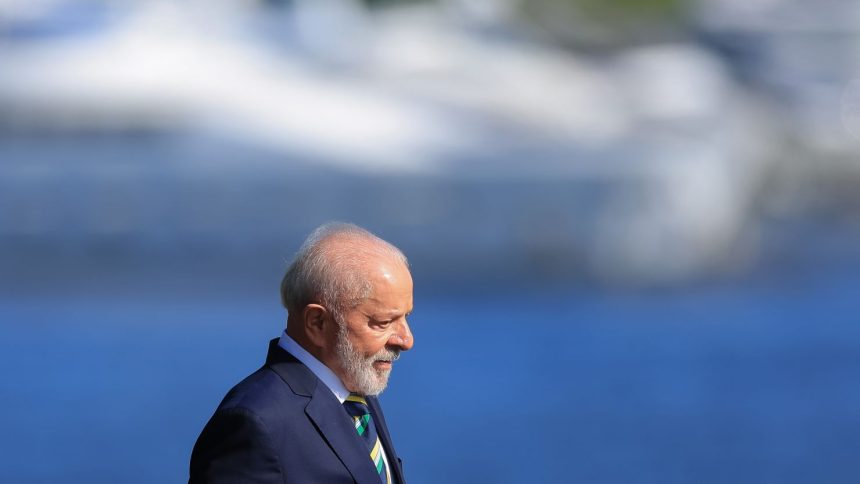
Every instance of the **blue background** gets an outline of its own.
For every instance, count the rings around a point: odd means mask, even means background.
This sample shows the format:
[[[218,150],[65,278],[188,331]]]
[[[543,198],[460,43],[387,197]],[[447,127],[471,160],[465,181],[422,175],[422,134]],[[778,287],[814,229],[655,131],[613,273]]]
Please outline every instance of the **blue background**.
[[[855,483],[860,475],[860,324],[860,28],[857,2],[678,0],[607,2],[588,0],[425,0],[204,1],[0,0],[0,465],[0,483],[125,483],[184,482],[194,440],[227,390],[263,363],[269,339],[279,337],[287,318],[278,298],[279,281],[292,255],[310,230],[329,220],[354,221],[401,247],[410,258],[415,281],[414,348],[398,361],[382,402],[410,483]]]
[[[860,442],[860,389],[856,384],[860,333],[853,317],[858,309],[856,272],[835,269],[802,277],[642,293],[594,291],[574,288],[522,288],[484,286],[453,292],[424,284],[416,266],[416,310],[411,321],[417,345],[398,362],[389,387],[382,398],[399,452],[403,455],[410,482],[676,482],[843,482],[857,470],[853,451]],[[71,298],[62,295],[1,301],[2,330],[4,429],[0,442],[4,463],[0,476],[4,482],[179,482],[186,476],[188,455],[198,433],[227,388],[262,364],[268,339],[278,335],[285,319],[272,286],[239,293],[151,292],[136,295],[94,294]]]

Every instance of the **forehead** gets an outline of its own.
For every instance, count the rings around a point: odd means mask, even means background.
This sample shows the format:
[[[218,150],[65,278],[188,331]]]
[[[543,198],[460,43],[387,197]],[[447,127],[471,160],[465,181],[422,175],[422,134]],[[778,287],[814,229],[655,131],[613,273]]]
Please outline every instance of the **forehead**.
[[[376,314],[389,314],[394,315],[401,314],[411,311],[413,302],[413,283],[411,275],[405,265],[399,262],[395,264],[380,264],[374,267],[368,275],[372,289],[369,297],[360,304],[363,309],[372,311]]]

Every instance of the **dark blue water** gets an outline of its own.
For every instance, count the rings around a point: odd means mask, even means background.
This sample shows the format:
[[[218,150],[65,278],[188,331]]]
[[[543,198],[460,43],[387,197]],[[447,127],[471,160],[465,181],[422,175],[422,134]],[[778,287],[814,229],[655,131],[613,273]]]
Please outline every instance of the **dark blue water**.
[[[412,324],[417,346],[399,361],[382,401],[411,484],[448,482],[757,483],[856,482],[859,468],[854,454],[860,445],[860,327],[857,323],[859,274],[834,272],[787,281],[753,282],[655,292],[601,292],[588,290],[487,287],[467,292],[419,287]],[[165,294],[155,290],[139,295],[35,296],[0,300],[0,352],[3,356],[0,482],[21,483],[63,482],[112,483],[180,482],[187,477],[187,460],[196,436],[227,389],[263,362],[268,339],[279,335],[285,316],[269,290],[237,296]]]

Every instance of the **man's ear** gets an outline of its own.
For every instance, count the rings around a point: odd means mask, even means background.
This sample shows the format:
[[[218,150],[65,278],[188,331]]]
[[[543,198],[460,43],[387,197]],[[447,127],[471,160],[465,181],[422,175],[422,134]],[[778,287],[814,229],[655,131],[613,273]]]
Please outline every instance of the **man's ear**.
[[[309,304],[305,306],[302,314],[305,333],[310,340],[312,344],[318,347],[325,348],[328,344],[327,330],[328,330],[327,324],[330,319],[330,315],[328,311],[325,307],[318,304]]]

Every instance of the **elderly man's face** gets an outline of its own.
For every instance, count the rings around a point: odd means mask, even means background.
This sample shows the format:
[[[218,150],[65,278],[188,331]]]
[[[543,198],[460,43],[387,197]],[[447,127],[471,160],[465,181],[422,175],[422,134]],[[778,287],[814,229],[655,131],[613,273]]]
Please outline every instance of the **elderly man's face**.
[[[339,376],[350,391],[368,395],[375,395],[381,392],[386,386],[393,363],[399,356],[400,351],[409,350],[413,345],[413,338],[406,319],[413,306],[413,283],[408,269],[400,263],[377,263],[372,268],[370,276],[374,291],[367,299],[344,314],[334,347],[340,364]]]

